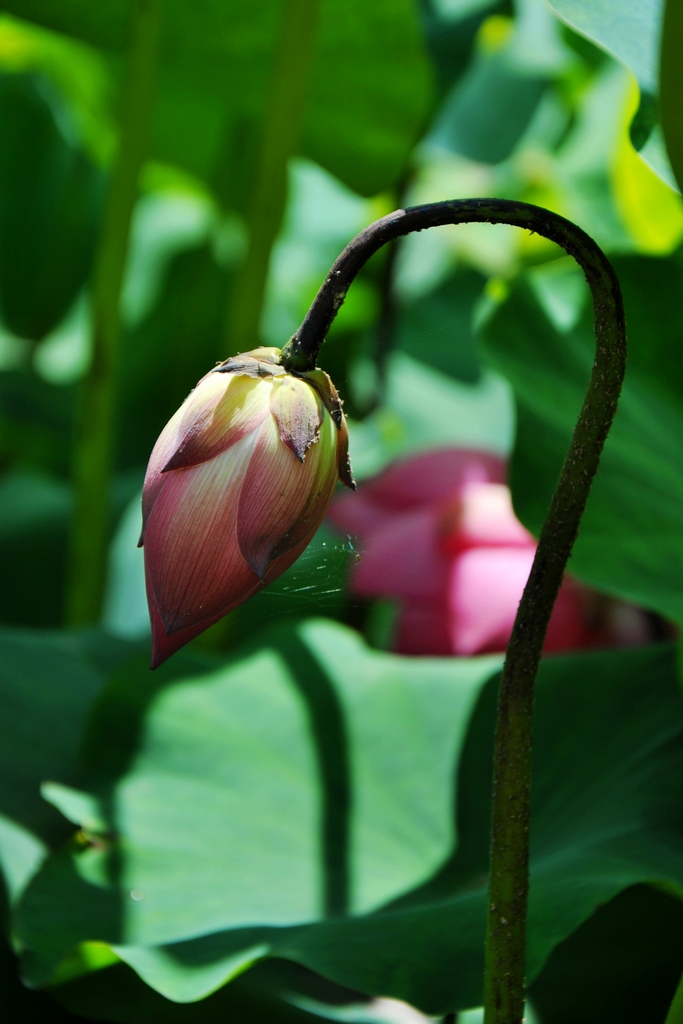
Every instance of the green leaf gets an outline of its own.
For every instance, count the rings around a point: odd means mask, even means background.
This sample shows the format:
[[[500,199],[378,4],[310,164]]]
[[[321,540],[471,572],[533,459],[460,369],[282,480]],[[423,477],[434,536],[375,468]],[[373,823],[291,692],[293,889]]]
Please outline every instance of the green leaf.
[[[641,109],[635,119],[646,117],[649,121],[649,132],[639,140],[638,148],[645,162],[672,188],[676,188],[676,181],[664,146],[660,127],[651,116],[652,108],[657,106],[659,46],[664,0],[644,0],[626,5],[616,0],[548,0],[559,15],[573,28],[630,68],[638,81],[641,92]]]
[[[431,89],[429,70],[414,6],[409,0],[327,0],[322,5],[318,45],[313,67],[301,153],[314,159],[359,192],[371,195],[391,185],[401,174],[412,145],[429,109]],[[190,6],[183,0],[171,0],[166,4],[153,152],[157,158],[181,165],[219,184],[229,206],[235,199],[230,181],[222,180],[231,150],[244,156],[260,113],[281,6],[273,0],[255,7],[244,0],[227,6],[219,0],[204,0],[197,6]],[[127,5],[120,0],[95,9],[85,0],[12,0],[5,8],[18,16],[84,40],[108,52],[120,52],[126,45]]]
[[[659,80],[661,119],[667,152],[680,189],[683,185],[683,120],[680,101],[683,90],[683,77],[680,57],[683,46],[683,11],[679,3],[668,0],[665,5],[661,42],[661,58]]]
[[[510,155],[530,121],[545,89],[545,80],[540,77],[521,74],[510,63],[507,53],[503,51],[477,53],[471,66],[458,82],[446,101],[429,138],[431,143],[463,155],[474,161],[491,164],[499,163]]]
[[[284,957],[358,991],[404,998],[431,1014],[478,1004],[481,997],[492,752],[496,696],[495,659],[410,659],[370,652],[349,630],[330,623],[308,622],[289,635],[270,637],[257,650],[221,668],[190,676],[179,662],[151,678],[129,671],[111,683],[93,716],[86,746],[87,778],[112,831],[52,857],[27,890],[19,911],[19,933],[30,951],[25,970],[39,983],[71,946],[90,938],[110,943],[147,981],[172,1000],[200,999],[256,954]],[[683,843],[679,812],[683,781],[683,708],[672,647],[549,659],[540,670],[537,704],[529,946],[529,977],[537,975],[551,951],[595,910],[625,887],[652,878],[683,886]],[[453,769],[457,764],[457,818],[453,821]]]
[[[12,905],[23,891],[31,877],[36,873],[47,852],[47,847],[36,835],[3,815],[0,815],[0,861],[7,904]]]
[[[625,258],[613,261],[624,292],[629,344],[627,376],[614,425],[609,435],[569,566],[575,575],[600,589],[651,608],[678,621],[683,621],[683,595],[679,584],[683,570],[683,535],[680,510],[683,505],[683,378],[679,356],[679,311],[683,296],[683,266],[680,255],[669,259]],[[518,432],[511,475],[515,508],[522,521],[536,534],[542,524],[587,384],[594,351],[591,310],[586,309],[573,329],[560,330],[544,311],[527,281],[514,287],[508,300],[497,309],[482,331],[486,349],[495,365],[514,385],[518,406]]]
[[[641,0],[635,3],[625,4],[617,0],[549,0],[550,4],[568,24],[630,67],[645,92],[656,95],[657,88],[658,44],[663,0]]]
[[[47,81],[32,76],[4,75],[0,77],[0,118],[4,127],[0,138],[0,312],[5,325],[18,336],[34,340],[41,340],[61,321],[88,280],[100,216],[105,177],[76,144],[66,109]]]

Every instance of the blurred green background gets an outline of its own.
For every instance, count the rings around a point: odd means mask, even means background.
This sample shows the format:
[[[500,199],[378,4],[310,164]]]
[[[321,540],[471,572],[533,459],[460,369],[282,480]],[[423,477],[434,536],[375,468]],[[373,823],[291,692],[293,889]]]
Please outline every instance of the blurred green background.
[[[500,657],[405,659],[388,651],[392,608],[365,605],[347,593],[347,572],[359,554],[356,540],[325,527],[286,575],[151,677],[138,504],[147,459],[158,433],[195,383],[216,361],[260,343],[282,346],[295,331],[334,258],[361,227],[397,207],[458,197],[499,196],[541,204],[579,223],[612,258],[624,290],[630,348],[626,388],[571,562],[573,576],[607,595],[648,609],[672,639],[683,620],[683,222],[678,13],[656,0],[501,0],[231,0],[9,0],[0,11],[0,732],[0,856],[5,930],[0,997],[7,1021],[279,1022],[480,1020],[493,703]],[[320,357],[346,402],[355,475],[363,482],[399,457],[441,446],[479,448],[508,458],[515,511],[532,533],[539,530],[587,381],[593,342],[588,291],[576,266],[554,244],[512,228],[472,225],[414,234],[373,257],[352,288]],[[529,1022],[663,1022],[683,967],[683,718],[675,641],[635,650],[576,654],[544,662],[539,681],[529,957]]]

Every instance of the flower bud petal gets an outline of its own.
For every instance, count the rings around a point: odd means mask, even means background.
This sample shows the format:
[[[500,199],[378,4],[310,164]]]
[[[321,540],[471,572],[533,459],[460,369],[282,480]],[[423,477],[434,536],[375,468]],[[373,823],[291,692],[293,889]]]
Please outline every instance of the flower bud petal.
[[[349,435],[346,420],[343,416],[339,430],[339,434],[337,450],[337,469],[339,478],[342,484],[351,490],[355,491],[357,487],[352,471],[349,452]]]
[[[183,422],[183,434],[177,449],[164,467],[164,471],[188,467],[207,461],[222,453],[261,424],[268,413],[269,382],[244,375],[222,374],[213,372],[204,377],[186,403],[187,408]]]
[[[265,421],[242,485],[237,516],[237,536],[242,556],[260,578],[265,576],[269,562],[298,544],[302,538],[313,534],[319,525],[331,500],[336,483],[336,429],[329,416],[325,415],[319,438],[308,450],[304,461],[300,463],[289,447],[282,444],[278,425],[273,417]]]
[[[142,503],[143,527],[139,545],[143,542],[147,520],[166,479],[164,474],[171,470],[205,462],[224,451],[258,426],[268,414],[269,385],[266,381],[254,380],[247,376],[235,376],[211,372],[204,377],[167,424],[157,441],[151,454],[144,482]]]
[[[150,457],[144,481],[142,497],[142,513],[143,525],[138,547],[142,546],[146,524],[157,498],[167,479],[163,474],[162,470],[177,448],[182,436],[182,424],[184,412],[184,406],[180,407],[165,427],[156,442]]]
[[[152,586],[149,565],[146,560],[145,569],[146,590],[149,610],[152,636],[151,669],[155,669],[176,652],[205,630],[223,617],[222,611],[210,619],[170,634],[166,634],[158,609]]]
[[[253,350],[230,357],[216,367],[213,372],[224,373],[245,373],[253,377],[261,378],[276,375],[286,375],[287,372],[280,362],[281,350],[274,347],[260,347]]]
[[[309,449],[317,439],[323,419],[324,409],[321,401],[314,390],[307,384],[290,375],[272,382],[270,397],[270,408],[277,423],[281,441],[286,445],[302,464]]]
[[[155,602],[165,631],[171,634],[226,613],[249,596],[258,587],[259,579],[240,554],[235,527],[241,485],[259,435],[252,433],[209,462],[170,474],[156,501],[145,530],[144,546]]]
[[[342,402],[331,379],[327,373],[319,368],[314,370],[305,372],[302,376],[317,392],[321,398],[325,407],[339,428],[343,419]]]
[[[330,414],[339,431],[338,458],[338,473],[340,481],[350,489],[356,490],[356,484],[352,474],[349,456],[349,444],[348,431],[341,400],[331,379],[325,371],[318,369],[304,373],[303,376],[319,394],[325,407]]]
[[[348,438],[341,404],[327,375],[314,371],[312,381],[290,373],[281,365],[279,349],[259,349],[231,358],[205,376],[161,434],[150,459],[143,494],[145,570],[153,638],[152,668],[158,664],[287,569],[309,543],[329,506],[340,471],[346,483],[353,483],[348,464]]]

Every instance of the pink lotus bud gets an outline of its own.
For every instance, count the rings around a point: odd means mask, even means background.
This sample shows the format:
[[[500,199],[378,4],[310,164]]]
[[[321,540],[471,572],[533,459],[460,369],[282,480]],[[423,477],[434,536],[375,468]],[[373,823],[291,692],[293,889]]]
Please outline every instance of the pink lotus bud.
[[[162,431],[150,457],[143,490],[143,528],[140,544],[144,544],[147,592],[152,628],[152,668],[280,575],[308,545],[326,513],[338,480],[355,489],[348,458],[348,433],[339,398],[329,377],[320,369],[294,376],[281,366],[279,348],[259,348],[225,361],[207,374]]]

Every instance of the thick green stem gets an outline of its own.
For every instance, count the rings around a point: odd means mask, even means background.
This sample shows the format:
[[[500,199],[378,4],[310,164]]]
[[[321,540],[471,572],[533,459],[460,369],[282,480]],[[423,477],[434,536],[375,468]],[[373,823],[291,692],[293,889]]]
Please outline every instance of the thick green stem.
[[[672,1002],[666,1017],[664,1024],[683,1024],[683,977],[681,977]]]
[[[272,249],[283,219],[287,193],[287,166],[299,143],[305,111],[305,99],[316,36],[320,0],[283,0],[281,29],[277,43],[273,68],[265,100],[261,134],[246,212],[248,239],[247,252],[232,289],[226,329],[226,343],[229,352],[249,350],[258,345],[260,322]]]
[[[161,0],[132,0],[131,44],[123,89],[119,146],[111,177],[93,282],[92,307],[92,343],[91,364],[84,383],[74,453],[73,487],[74,497],[66,603],[66,619],[70,626],[97,621],[100,615],[106,577],[107,548],[114,439],[116,381],[121,332],[120,301],[133,209],[137,197],[139,174],[148,150],[160,22]]]
[[[524,1010],[525,963],[532,752],[532,716],[534,684],[546,630],[610,425],[614,416],[625,370],[626,338],[623,305],[618,281],[610,263],[594,241],[574,224],[551,212],[525,203],[496,199],[473,199],[431,204],[398,211],[374,223],[355,238],[336,261],[297,333],[283,349],[283,364],[295,373],[311,369],[327,332],[352,281],[367,259],[387,242],[411,232],[439,225],[473,222],[504,223],[531,230],[561,245],[580,264],[592,293],[596,354],[588,390],[546,519],[509,642],[499,696],[495,748],[490,880],[484,999],[486,1024],[521,1024]]]

